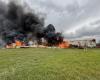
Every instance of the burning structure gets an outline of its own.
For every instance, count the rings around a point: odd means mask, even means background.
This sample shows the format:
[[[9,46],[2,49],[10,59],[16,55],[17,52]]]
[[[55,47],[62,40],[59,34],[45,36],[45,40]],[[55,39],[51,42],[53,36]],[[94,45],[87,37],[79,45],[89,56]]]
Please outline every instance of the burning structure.
[[[55,27],[51,24],[50,24],[46,27],[44,27],[44,18],[40,18],[39,16],[32,12],[25,11],[24,7],[13,2],[11,2],[7,4],[6,4],[2,2],[0,2],[0,45],[2,46],[6,46],[6,48],[10,48],[12,47],[14,48],[16,46],[26,46],[35,44],[39,44],[39,45],[43,44],[42,41],[42,39],[44,39],[46,43],[45,45],[52,46],[60,44],[62,41],[63,43],[63,38],[61,34],[62,33],[56,33]]]

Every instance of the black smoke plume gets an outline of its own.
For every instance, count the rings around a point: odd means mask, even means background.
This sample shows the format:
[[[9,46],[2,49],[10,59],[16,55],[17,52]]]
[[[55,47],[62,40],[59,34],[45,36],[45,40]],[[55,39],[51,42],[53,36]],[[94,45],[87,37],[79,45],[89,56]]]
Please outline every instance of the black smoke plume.
[[[11,2],[8,4],[6,4],[2,2],[0,2],[0,34],[1,40],[2,38],[5,42],[9,42],[14,40],[15,37],[16,39],[19,35],[20,33],[20,36],[24,36],[28,37],[29,33],[30,34],[32,35],[29,37],[35,36],[33,37],[38,38],[37,34],[39,34],[43,32],[44,27],[44,23],[43,19],[38,17],[39,16],[31,12],[25,12],[24,7],[23,7],[20,5],[13,3],[15,2]],[[40,38],[43,36],[39,37]]]
[[[46,39],[48,43],[53,44],[55,44],[62,41],[62,37],[63,38],[60,33],[56,33],[55,27],[52,24],[48,25],[45,29],[44,24],[44,19],[39,17],[39,16],[32,12],[26,11],[25,11],[24,7],[13,2],[11,2],[7,4],[6,4],[2,2],[0,2],[0,44],[3,43],[7,44],[10,43],[14,42],[15,38],[16,39],[23,41],[26,41],[30,39],[36,39],[38,43],[39,42],[41,41],[41,37],[42,38]]]
[[[56,34],[56,30],[54,26],[55,25],[50,24],[45,28],[44,32],[45,34],[45,38],[47,41],[49,46],[55,46],[62,42],[63,42],[63,38],[62,33],[58,32]]]

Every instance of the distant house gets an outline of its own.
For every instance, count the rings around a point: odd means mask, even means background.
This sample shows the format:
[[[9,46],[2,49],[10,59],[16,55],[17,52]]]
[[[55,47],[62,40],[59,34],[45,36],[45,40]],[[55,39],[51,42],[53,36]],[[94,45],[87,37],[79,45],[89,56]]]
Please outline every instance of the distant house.
[[[84,47],[85,45],[90,48],[92,48],[96,47],[96,39],[89,38],[87,39],[74,40],[70,40],[70,45],[77,47]]]

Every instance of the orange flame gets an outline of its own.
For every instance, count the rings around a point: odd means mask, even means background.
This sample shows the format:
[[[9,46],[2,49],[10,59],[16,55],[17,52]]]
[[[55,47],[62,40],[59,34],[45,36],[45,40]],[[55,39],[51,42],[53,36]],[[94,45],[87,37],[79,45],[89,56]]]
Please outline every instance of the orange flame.
[[[61,42],[63,43],[60,43],[58,47],[61,48],[69,48],[70,44],[69,46],[69,42],[65,41]]]

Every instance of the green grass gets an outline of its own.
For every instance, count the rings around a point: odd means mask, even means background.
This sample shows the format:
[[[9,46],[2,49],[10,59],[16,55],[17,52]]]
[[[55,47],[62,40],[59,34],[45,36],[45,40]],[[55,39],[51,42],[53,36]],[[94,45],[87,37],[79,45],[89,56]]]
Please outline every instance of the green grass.
[[[88,49],[88,51],[86,52],[83,51],[83,49],[49,49],[32,48],[28,49],[1,49],[0,52],[0,80],[100,80],[100,49]]]

